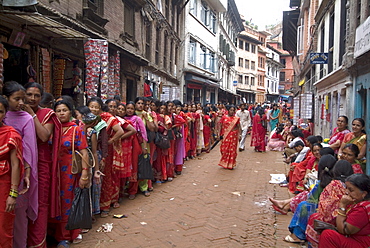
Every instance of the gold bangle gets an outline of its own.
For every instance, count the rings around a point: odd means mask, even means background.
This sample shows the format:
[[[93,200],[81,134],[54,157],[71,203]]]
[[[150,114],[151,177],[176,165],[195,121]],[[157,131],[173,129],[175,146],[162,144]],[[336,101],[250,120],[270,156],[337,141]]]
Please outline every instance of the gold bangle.
[[[9,196],[13,198],[17,198],[18,197],[18,193],[10,191],[9,194]]]
[[[82,178],[82,177],[79,179],[86,181],[90,178],[86,177],[88,178]]]
[[[338,208],[337,210],[337,214],[344,217],[347,217],[347,215],[342,213],[338,211]]]

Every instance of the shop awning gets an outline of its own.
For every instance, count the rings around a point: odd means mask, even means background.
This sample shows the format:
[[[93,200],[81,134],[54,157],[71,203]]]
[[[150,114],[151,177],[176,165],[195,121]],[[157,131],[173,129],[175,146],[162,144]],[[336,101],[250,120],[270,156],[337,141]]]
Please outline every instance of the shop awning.
[[[204,78],[191,74],[187,73],[189,74],[186,74],[185,80],[198,83],[204,84],[214,87],[218,88],[220,87],[219,83],[217,83],[208,79]]]
[[[251,93],[255,94],[255,92],[254,91],[249,89],[238,88],[235,90],[242,92],[249,93]]]

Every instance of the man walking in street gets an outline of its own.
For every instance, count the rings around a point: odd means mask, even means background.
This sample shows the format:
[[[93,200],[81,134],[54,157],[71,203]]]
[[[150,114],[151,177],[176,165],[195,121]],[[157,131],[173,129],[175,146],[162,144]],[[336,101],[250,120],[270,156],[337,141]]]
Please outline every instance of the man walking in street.
[[[240,105],[240,109],[236,112],[236,116],[240,118],[240,123],[242,130],[241,137],[239,145],[239,151],[244,151],[245,149],[245,140],[247,135],[248,129],[250,125],[250,119],[251,121],[249,110],[248,112],[245,108],[245,103],[243,103]]]

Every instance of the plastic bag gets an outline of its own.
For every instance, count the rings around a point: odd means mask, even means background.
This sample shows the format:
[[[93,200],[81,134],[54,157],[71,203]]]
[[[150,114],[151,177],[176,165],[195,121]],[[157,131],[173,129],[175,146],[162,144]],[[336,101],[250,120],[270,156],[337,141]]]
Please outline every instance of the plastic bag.
[[[152,180],[153,178],[153,172],[152,167],[150,161],[150,155],[148,154],[144,154],[146,155],[141,154],[140,156],[139,154],[138,169],[138,179],[148,179]]]
[[[90,195],[90,189],[86,188],[82,189],[78,186],[75,190],[75,194],[70,212],[70,213],[66,227],[67,230],[82,229],[91,229],[92,227],[92,213]]]

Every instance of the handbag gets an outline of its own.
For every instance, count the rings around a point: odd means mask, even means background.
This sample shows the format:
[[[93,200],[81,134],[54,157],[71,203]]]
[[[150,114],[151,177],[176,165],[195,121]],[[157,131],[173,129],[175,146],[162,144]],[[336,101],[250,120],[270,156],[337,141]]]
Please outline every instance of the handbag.
[[[79,151],[75,150],[75,135],[77,127],[78,126],[74,127],[72,138],[72,162],[71,173],[73,174],[77,174],[82,172],[82,162],[83,158],[84,160],[88,165],[88,166],[92,168],[95,167],[96,162],[93,155],[92,151],[88,148],[86,148],[89,154],[88,154],[90,158],[91,162],[84,159],[82,154]]]
[[[321,233],[321,232],[327,229],[338,231],[338,229],[333,225],[329,223],[328,223],[318,220],[315,219],[314,222],[314,230],[318,232],[320,235]]]
[[[156,132],[152,131],[151,131],[147,129],[147,133],[148,143],[150,143],[154,141],[156,137]]]
[[[155,145],[161,149],[166,149],[170,148],[170,141],[167,135],[165,135],[159,132],[157,132],[156,135],[155,141]]]
[[[138,173],[137,175],[139,180],[146,179],[152,180],[153,178],[153,171],[152,166],[150,162],[150,155],[148,154],[141,154],[139,155],[138,164]]]
[[[167,135],[169,140],[175,140],[175,137],[173,129],[168,129],[167,131]]]
[[[65,228],[67,229],[65,230],[86,229],[91,229],[92,227],[92,215],[91,206],[90,193],[90,189],[86,188],[81,189],[80,187],[77,187],[74,192],[75,194],[70,211],[67,224]]]

